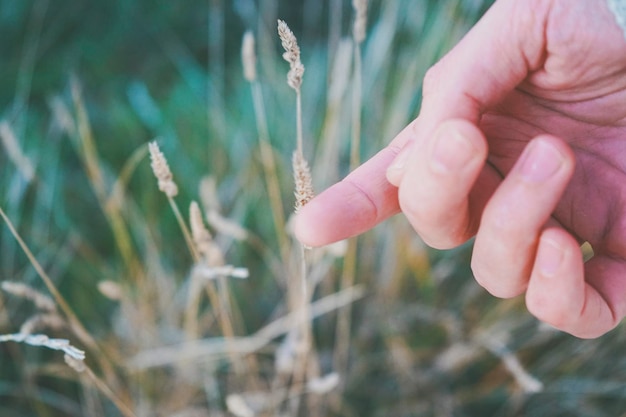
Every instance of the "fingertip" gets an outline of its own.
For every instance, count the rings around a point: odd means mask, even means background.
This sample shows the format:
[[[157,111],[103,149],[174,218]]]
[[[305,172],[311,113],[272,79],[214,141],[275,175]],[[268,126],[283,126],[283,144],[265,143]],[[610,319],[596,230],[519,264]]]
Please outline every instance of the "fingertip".
[[[315,247],[322,246],[357,235],[371,228],[379,221],[377,208],[369,196],[352,182],[344,180],[332,186],[316,197],[299,210],[293,221],[294,234],[300,242],[306,246]]]
[[[561,182],[567,182],[573,174],[575,165],[575,157],[573,152],[569,145],[562,139],[552,135],[544,134],[537,137],[530,141],[526,147],[518,162],[520,176],[527,181],[532,182],[545,182],[555,176],[561,178]]]
[[[418,119],[415,119],[409,124],[393,139],[388,148],[394,156],[387,168],[385,173],[387,181],[394,186],[398,187],[401,181],[408,162],[411,157],[413,147],[416,141],[418,126]]]
[[[323,234],[320,233],[321,229],[315,226],[316,222],[316,218],[319,218],[319,203],[314,199],[313,199],[295,214],[292,220],[293,233],[297,240],[304,245],[310,247],[318,247],[330,242],[325,242]]]
[[[483,133],[471,122],[460,119],[451,119],[440,123],[431,135],[419,138],[420,146],[413,146],[399,189],[399,201],[403,212],[411,224],[429,246],[444,249],[455,247],[471,238],[476,232],[478,211],[474,208],[484,205],[481,194],[472,193],[476,182],[483,177],[487,152],[487,144]]]
[[[574,333],[585,302],[585,286],[583,260],[577,241],[568,233],[564,230],[559,228],[548,228],[542,232],[539,241],[533,271],[530,278],[526,295],[526,304],[529,311],[540,320],[562,330]]]
[[[400,151],[396,157],[391,165],[387,168],[386,173],[386,178],[389,183],[397,187],[399,186],[402,180],[408,162],[411,157],[414,142],[411,141]]]
[[[557,276],[561,271],[568,250],[567,245],[569,243],[553,230],[548,230],[541,236],[537,250],[536,263],[537,273],[540,278],[548,279]]]

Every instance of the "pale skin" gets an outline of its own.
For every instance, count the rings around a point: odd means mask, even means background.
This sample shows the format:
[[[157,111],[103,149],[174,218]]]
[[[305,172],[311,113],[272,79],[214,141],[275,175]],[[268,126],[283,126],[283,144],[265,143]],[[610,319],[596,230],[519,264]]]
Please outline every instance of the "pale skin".
[[[507,298],[524,294],[528,310],[543,322],[582,338],[596,338],[613,329],[626,314],[626,40],[604,0],[499,0],[468,33],[439,63],[431,68],[424,79],[422,108],[418,117],[385,148],[343,180],[326,190],[301,210],[295,221],[296,236],[307,245],[320,246],[361,233],[401,211],[424,241],[437,249],[453,248],[475,237],[471,266],[477,282],[495,296]],[[584,264],[579,244],[586,241],[592,245],[595,256]]]

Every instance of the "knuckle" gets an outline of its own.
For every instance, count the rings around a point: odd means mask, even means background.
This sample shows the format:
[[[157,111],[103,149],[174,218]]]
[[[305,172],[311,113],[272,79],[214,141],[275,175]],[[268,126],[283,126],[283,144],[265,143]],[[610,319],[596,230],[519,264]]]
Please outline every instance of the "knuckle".
[[[472,235],[468,223],[467,217],[462,213],[467,213],[466,207],[444,208],[432,199],[426,198],[421,198],[416,190],[406,190],[400,187],[398,198],[401,210],[407,218],[415,230],[428,246],[438,249],[450,249],[458,246],[466,242]]]
[[[440,90],[439,89],[441,77],[441,60],[440,62],[429,68],[426,72],[423,79],[423,96],[429,96]]]

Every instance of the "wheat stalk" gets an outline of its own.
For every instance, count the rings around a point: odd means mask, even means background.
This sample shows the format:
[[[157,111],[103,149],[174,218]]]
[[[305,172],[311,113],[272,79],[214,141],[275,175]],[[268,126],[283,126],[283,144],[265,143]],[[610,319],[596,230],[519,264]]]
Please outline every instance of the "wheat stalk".
[[[67,320],[69,327],[82,343],[93,351],[93,356],[99,363],[110,385],[119,386],[118,378],[108,358],[92,336],[83,325],[68,303],[58,290],[51,279],[18,233],[13,224],[3,210],[0,207],[0,215],[9,229],[11,233],[22,249],[33,267],[44,283]],[[28,335],[23,335],[4,336],[9,340],[32,344],[31,342],[49,343],[42,338],[36,339],[25,337]],[[53,346],[61,346],[60,342],[53,342]],[[112,391],[103,381],[103,384],[111,393]],[[47,347],[51,346],[43,345]]]
[[[367,16],[367,0],[354,0],[352,2],[355,14],[353,29],[354,51],[352,110],[352,131],[351,150],[350,167],[352,171],[360,164],[360,147],[361,125],[362,93],[362,60],[361,45],[365,39],[366,34]]]
[[[2,121],[0,124],[0,138],[9,158],[15,165],[20,173],[23,175],[27,182],[29,182],[33,180],[35,176],[35,169],[30,159],[23,153],[18,140],[13,130],[7,121]]]
[[[294,152],[292,158],[292,162],[294,174],[295,190],[294,189],[295,201],[295,212],[297,213],[314,197],[314,193],[312,183],[312,178],[309,166],[307,162],[299,152]]]
[[[198,324],[197,320],[200,298],[200,291],[201,285],[206,288],[209,299],[214,309],[215,314],[219,314],[222,331],[225,336],[232,337],[234,332],[230,319],[230,315],[224,311],[217,291],[212,282],[207,282],[206,285],[199,281],[197,274],[192,274],[187,307],[185,313],[185,326],[188,337],[193,338],[198,337]],[[204,224],[201,212],[197,202],[193,201],[190,205],[189,213],[191,233],[195,257],[195,265],[206,265],[210,267],[223,264],[224,262],[222,253],[213,241],[210,233]]]
[[[200,259],[195,265],[192,271],[188,302],[185,314],[186,329],[188,335],[197,336],[198,325],[197,320],[197,314],[199,307],[199,286],[205,287],[210,301],[219,318],[220,328],[228,345],[236,337],[235,322],[234,317],[240,317],[237,303],[230,297],[227,278],[248,278],[248,272],[247,268],[238,268],[225,264],[224,254],[211,235],[204,222],[201,210],[197,202],[191,201],[189,219],[192,237],[196,250],[200,255]],[[236,372],[240,376],[247,375],[246,382],[258,388],[259,383],[255,377],[250,377],[252,369],[259,368],[253,357],[247,358],[247,369],[244,363],[240,362],[235,354],[231,352],[230,360]],[[213,281],[217,281],[217,289],[216,289]]]
[[[81,87],[77,78],[71,78],[71,90],[76,114],[75,128],[69,128],[68,133],[73,133],[80,151],[80,155],[91,186],[110,225],[118,248],[128,271],[128,275],[140,283],[144,282],[145,274],[133,248],[132,239],[122,214],[120,204],[109,204],[110,199],[107,193],[107,186],[104,173],[100,166],[98,153],[95,140],[85,105],[82,98]]]
[[[85,375],[89,383],[91,383],[106,397],[113,403],[124,417],[137,417],[130,407],[122,401],[108,385],[91,370],[82,359],[79,359],[67,353],[63,356],[65,361],[68,366],[80,375]]]
[[[169,198],[174,198],[178,193],[178,189],[177,185],[173,180],[173,175],[165,157],[161,151],[156,141],[149,143],[149,150],[151,162],[151,167],[155,176],[158,181],[158,188]]]
[[[13,224],[3,210],[0,207],[0,215],[6,224],[9,230],[18,243],[29,260],[31,264],[44,283],[59,307],[68,319],[70,326],[81,342],[88,346],[95,351],[100,352],[99,346],[82,324],[65,299],[58,290],[51,279],[37,260],[29,248],[18,233]]]
[[[359,44],[365,40],[366,36],[367,16],[368,0],[352,0],[352,5],[355,12],[355,17],[353,27],[353,37],[356,43]]]
[[[362,56],[361,45],[366,38],[367,15],[367,0],[353,0],[352,3],[355,14],[353,28],[354,54],[352,100],[350,163],[350,170],[356,169],[360,163],[360,158],[362,95]],[[341,373],[347,373],[348,361],[350,346],[351,305],[339,312],[336,330],[336,346],[334,354],[335,369]],[[356,269],[358,246],[358,240],[354,238],[349,241],[341,277],[341,288],[348,288],[355,284]]]
[[[270,138],[263,96],[261,86],[257,79],[256,64],[255,39],[251,31],[247,31],[244,35],[242,43],[242,60],[244,71],[244,78],[250,83],[259,142],[259,146],[261,159],[274,222],[275,231],[279,245],[280,252],[283,262],[287,262],[288,258],[288,243],[287,236],[285,232],[285,217],[283,211],[283,204],[277,172],[276,162],[274,157],[274,153],[270,142]]]
[[[152,141],[149,145],[150,162],[152,170],[157,180],[159,189],[165,194],[168,200],[180,228],[182,232],[187,246],[195,262],[198,262],[200,258],[194,245],[189,231],[183,218],[179,208],[174,199],[178,192],[178,186],[173,180],[173,175],[165,157],[161,151],[156,141]]]
[[[303,137],[301,95],[302,78],[304,73],[304,67],[301,62],[300,55],[300,49],[295,36],[284,21],[278,20],[278,34],[284,51],[283,58],[290,64],[290,69],[287,75],[287,83],[296,92],[296,147],[292,159],[295,187],[294,193],[296,198],[294,208],[297,213],[314,195],[310,170],[303,154]],[[292,374],[290,395],[293,399],[292,406],[292,411],[295,415],[299,406],[299,398],[295,394],[304,384],[309,367],[312,349],[312,331],[310,317],[310,306],[312,289],[309,289],[309,284],[307,279],[306,248],[299,243],[299,289],[294,285],[289,285],[291,300],[298,312],[299,338],[296,349],[297,361]]]
[[[215,244],[210,232],[205,226],[201,210],[197,202],[192,200],[189,210],[189,220],[192,238],[197,251],[202,256],[202,263],[209,265],[214,265],[223,264],[224,262],[223,256],[220,249]]]
[[[157,180],[159,189],[166,195],[169,201],[194,261],[195,265],[223,266],[224,262],[223,254],[213,241],[211,236],[203,221],[201,212],[197,202],[192,202],[190,206],[190,228],[188,228],[174,199],[178,192],[178,188],[173,179],[173,175],[165,157],[156,142],[150,142],[149,149],[152,170]],[[217,290],[211,281],[204,280],[204,285],[215,315],[219,318],[220,329],[226,338],[230,339],[236,336],[231,316],[232,310],[229,296],[224,276],[219,276],[217,281],[221,284]],[[198,328],[197,313],[199,309],[199,287],[198,274],[191,276],[191,282],[185,314],[185,325],[186,333],[189,338],[196,338],[198,334]],[[244,369],[233,356],[231,361],[238,374],[243,375]]]
[[[274,320],[249,336],[238,337],[231,341],[231,345],[227,347],[227,342],[222,338],[208,338],[200,340],[183,342],[173,346],[167,346],[143,350],[127,361],[127,365],[134,371],[139,371],[157,367],[165,367],[176,363],[204,358],[205,359],[213,359],[227,356],[231,348],[240,355],[246,355],[260,351],[267,346],[275,339],[284,335],[293,329],[293,325],[297,322],[299,312],[293,311]],[[366,289],[361,286],[356,286],[326,296],[313,302],[311,306],[311,320],[344,307],[366,296]]]

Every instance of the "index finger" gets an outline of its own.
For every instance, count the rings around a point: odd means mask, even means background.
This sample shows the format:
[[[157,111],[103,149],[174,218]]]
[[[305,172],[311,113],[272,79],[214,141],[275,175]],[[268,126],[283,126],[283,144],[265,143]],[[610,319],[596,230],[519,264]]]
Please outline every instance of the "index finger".
[[[308,246],[320,246],[360,234],[370,229],[384,220],[399,212],[398,195],[397,188],[387,181],[386,172],[388,167],[412,135],[412,123],[401,131],[389,145],[351,173],[346,178],[332,186],[317,196],[300,210],[296,216],[294,222],[295,233],[300,241]]]

